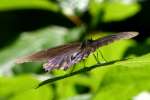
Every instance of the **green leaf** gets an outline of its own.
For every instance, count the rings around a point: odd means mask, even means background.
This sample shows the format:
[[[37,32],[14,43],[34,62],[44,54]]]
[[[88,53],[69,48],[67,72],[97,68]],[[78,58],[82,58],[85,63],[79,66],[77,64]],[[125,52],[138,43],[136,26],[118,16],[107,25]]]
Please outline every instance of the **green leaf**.
[[[52,91],[50,87],[46,86],[41,87],[37,89],[36,88],[36,87],[39,82],[36,78],[30,75],[21,75],[23,76],[11,77],[1,77],[0,80],[0,99],[3,100],[28,100],[26,99],[35,100],[51,100],[53,96],[52,95]]]
[[[110,21],[119,21],[125,19],[134,15],[138,12],[140,11],[140,6],[136,3],[129,4],[117,3],[110,3],[106,5],[104,15],[103,21],[107,22]]]
[[[68,86],[71,88],[75,87],[76,84],[83,84],[91,88],[92,90],[88,91],[92,93],[93,93],[95,100],[103,99],[104,100],[119,100],[123,97],[124,97],[123,100],[127,100],[130,99],[136,94],[142,91],[148,90],[150,89],[149,80],[150,74],[149,76],[150,67],[149,69],[150,63],[150,54],[132,59],[117,60],[109,62],[88,67],[82,69],[69,74],[63,75],[58,78],[58,77],[50,79],[42,83],[41,85],[48,84],[46,83],[52,82],[76,75],[78,74],[85,73],[85,75],[78,77],[80,76],[75,76],[75,78],[70,78],[69,80],[71,81],[68,83],[67,80],[68,79],[62,80],[62,87],[58,89],[60,89],[63,88],[67,90],[67,88],[63,87],[63,84],[70,84],[70,82],[74,80],[76,79],[77,80],[73,82],[72,87]],[[96,77],[98,78],[93,77],[90,76],[93,76],[89,74],[89,75],[84,72],[91,71],[91,70],[96,71],[97,74],[99,71],[99,76]],[[92,86],[94,86],[95,84],[97,88],[93,92]],[[60,98],[63,98],[67,92],[67,91],[64,93],[60,92],[64,95]],[[95,79],[101,79],[99,80],[95,81],[97,80]],[[118,93],[121,95],[116,95]],[[73,88],[72,91],[69,92],[73,92]],[[69,96],[71,95],[67,95],[65,96]],[[100,67],[102,68],[97,68]]]
[[[55,4],[50,1],[46,0],[1,0],[0,3],[0,11],[10,10],[25,9],[40,9],[54,11],[58,11],[59,9],[58,5]]]
[[[150,89],[150,79],[149,81],[150,75],[150,58],[150,54],[147,54],[147,55],[140,57],[138,57],[134,59],[130,59],[126,61],[122,61],[108,66],[106,67],[102,67],[108,70],[103,78],[103,79],[100,84],[98,92],[94,98],[96,98],[93,100],[100,100],[98,99],[107,100],[128,100],[134,98],[132,97],[143,91],[149,91]]]
[[[89,8],[90,14],[92,15],[93,19],[93,24],[95,24],[102,21],[107,22],[114,21],[118,21],[123,20],[130,17],[134,15],[138,12],[140,11],[140,6],[137,2],[133,2],[125,3],[122,1],[110,0],[112,1],[106,0],[99,1],[97,0],[91,0]]]

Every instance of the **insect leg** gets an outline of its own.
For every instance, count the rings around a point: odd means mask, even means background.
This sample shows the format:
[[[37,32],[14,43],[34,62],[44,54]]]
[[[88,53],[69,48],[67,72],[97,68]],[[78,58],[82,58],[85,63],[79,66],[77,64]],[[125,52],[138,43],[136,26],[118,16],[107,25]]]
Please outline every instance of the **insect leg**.
[[[97,50],[99,51],[102,58],[106,63],[107,61],[104,57],[100,49]]]
[[[71,71],[68,73],[72,73],[74,70],[76,65],[75,63],[72,67]]]
[[[100,64],[100,61],[98,59],[98,54],[97,51],[95,55],[93,52],[93,55],[98,64]]]
[[[86,66],[86,61],[87,60],[83,59],[84,69]]]

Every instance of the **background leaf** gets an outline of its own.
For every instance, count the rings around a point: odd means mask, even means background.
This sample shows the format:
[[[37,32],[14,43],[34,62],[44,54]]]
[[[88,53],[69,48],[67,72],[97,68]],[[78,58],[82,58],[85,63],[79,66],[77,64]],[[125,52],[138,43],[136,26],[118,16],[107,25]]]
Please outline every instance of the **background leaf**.
[[[22,9],[41,9],[46,10],[55,11],[55,12],[59,10],[59,7],[55,4],[50,1],[46,0],[1,0],[0,3],[0,10],[4,11],[7,10],[15,10],[19,9],[17,10]]]
[[[21,75],[23,76],[14,77],[16,78],[10,77],[1,77],[0,80],[0,99],[3,100],[21,100],[19,99],[24,100],[28,99],[35,100],[42,100],[40,99],[47,100],[52,99],[53,95],[52,97],[52,92],[51,88],[47,87],[49,86],[44,86],[37,89],[35,89],[39,82],[36,78],[32,78],[34,77],[30,75]]]

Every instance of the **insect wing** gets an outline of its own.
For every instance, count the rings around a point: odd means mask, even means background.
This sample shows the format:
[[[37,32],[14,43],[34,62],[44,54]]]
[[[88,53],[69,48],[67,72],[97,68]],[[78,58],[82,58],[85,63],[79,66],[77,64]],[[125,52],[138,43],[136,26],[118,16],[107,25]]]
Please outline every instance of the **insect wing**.
[[[121,32],[117,34],[114,34],[101,38],[97,40],[93,41],[93,43],[91,43],[91,45],[94,49],[95,47],[95,49],[108,44],[121,39],[129,39],[134,37],[138,35],[140,33],[136,32]]]
[[[81,44],[79,43],[71,43],[73,44],[68,44],[60,46],[53,48],[48,49],[46,50],[40,51],[36,53],[23,57],[17,59],[16,62],[17,63],[31,62],[34,61],[46,61],[51,58],[53,58],[59,55],[66,54],[64,53],[70,52],[70,53],[75,51],[75,50],[79,49]]]

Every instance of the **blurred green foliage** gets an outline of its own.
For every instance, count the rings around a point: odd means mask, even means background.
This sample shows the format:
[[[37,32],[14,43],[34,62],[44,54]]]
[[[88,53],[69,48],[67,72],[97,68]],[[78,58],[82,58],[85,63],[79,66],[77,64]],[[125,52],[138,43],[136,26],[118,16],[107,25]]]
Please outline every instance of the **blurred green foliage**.
[[[37,89],[35,89],[38,83],[39,83],[37,79],[34,77],[30,75],[20,75],[22,76],[10,77],[1,77],[0,80],[0,99],[3,100],[26,100],[27,98],[31,100],[39,100],[43,99],[44,100],[48,100],[52,99],[53,95],[52,90],[50,87],[46,86],[41,87]]]
[[[122,3],[121,0],[120,1],[118,0],[117,2],[117,0],[113,2],[109,1],[111,2],[107,2],[110,0],[104,0],[104,2],[102,2],[99,0],[100,4],[99,2],[98,4],[98,0],[91,0],[89,8],[89,10],[91,14],[92,17],[93,15],[93,22],[96,22],[101,19],[101,21],[109,22],[112,21],[117,21],[122,20],[129,17],[130,16],[132,16],[137,13],[140,9],[140,7],[138,3],[136,2],[128,4]]]
[[[150,69],[150,54],[148,49],[150,45],[149,39],[142,43],[139,43],[134,40],[129,40],[119,41],[103,47],[100,50],[107,61],[107,62],[120,59],[128,58],[130,59],[126,60],[114,63],[114,64],[95,69],[89,72],[78,75],[58,81],[52,84],[45,85],[38,88],[36,88],[40,82],[58,75],[63,75],[70,72],[71,69],[67,71],[57,70],[49,73],[42,71],[42,63],[28,63],[19,65],[15,64],[15,59],[18,57],[38,51],[48,48],[55,47],[55,46],[79,40],[84,40],[86,36],[92,36],[87,33],[93,33],[88,30],[88,26],[93,27],[102,22],[108,22],[124,20],[135,15],[141,9],[139,3],[137,2],[124,3],[123,0],[89,0],[89,6],[86,7],[86,11],[88,11],[91,17],[89,25],[85,22],[76,25],[76,24],[72,27],[61,26],[56,24],[52,25],[49,23],[50,26],[41,27],[31,31],[26,32],[25,30],[17,34],[17,36],[14,41],[10,41],[13,42],[0,48],[0,100],[27,100],[25,99],[34,100],[77,100],[87,100],[91,99],[98,100],[127,100],[131,99],[138,94],[143,91],[150,91],[150,83],[149,79],[150,77],[149,73]],[[19,10],[17,11],[28,10],[38,10],[52,12],[56,14],[60,14],[67,19],[74,22],[74,18],[80,18],[85,12],[80,12],[79,16],[73,17],[77,14],[71,15],[66,15],[60,5],[61,1],[45,0],[0,0],[0,12]],[[91,66],[97,63],[92,54],[86,60],[86,66]],[[96,30],[91,30],[99,36],[102,36],[113,32],[100,32]],[[75,66],[75,70],[77,70],[84,67],[83,61]],[[99,50],[93,53],[97,54],[98,52],[100,62],[105,62],[100,54]],[[16,33],[13,32],[9,34],[12,38]],[[57,19],[49,19],[52,21],[57,21]],[[1,36],[4,32],[0,32]],[[5,39],[9,41],[9,37]],[[62,2],[68,2],[69,0],[64,1]],[[62,22],[58,22],[63,24],[63,19]],[[9,22],[4,24],[10,24]],[[15,24],[11,27],[15,27]]]
[[[9,10],[24,9],[38,9],[49,10],[52,11],[50,10],[54,11],[58,11],[59,9],[58,5],[55,4],[47,0],[8,0],[10,1],[6,0],[1,0],[0,3],[0,10],[3,11]]]

